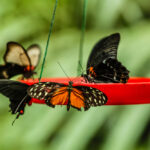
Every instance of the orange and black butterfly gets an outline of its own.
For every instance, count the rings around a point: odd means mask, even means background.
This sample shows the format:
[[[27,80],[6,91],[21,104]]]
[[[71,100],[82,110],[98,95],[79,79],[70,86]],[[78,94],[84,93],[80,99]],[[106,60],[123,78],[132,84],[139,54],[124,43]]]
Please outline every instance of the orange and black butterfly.
[[[73,86],[73,84],[70,80],[69,85],[53,82],[42,82],[31,85],[30,86],[24,83],[7,79],[0,79],[0,93],[9,98],[10,103],[9,107],[12,114],[17,114],[16,119],[21,115],[23,115],[27,104],[30,105],[31,99],[34,98],[41,100],[45,100],[45,102],[48,106],[55,107],[55,105],[67,105],[67,110],[69,110],[70,106],[75,108],[79,110],[80,110],[83,106],[84,110],[88,110],[91,106],[100,106],[106,104],[107,100],[107,96],[102,92],[99,90],[95,88],[84,86]]]
[[[81,110],[82,106],[84,109],[84,110],[88,110],[91,106],[99,106],[104,105],[107,101],[107,96],[101,91],[95,88],[84,86],[74,86],[72,85],[73,83],[71,80],[68,85],[52,82],[43,82],[37,83],[33,85],[28,88],[27,92],[30,97],[35,98],[41,100],[45,100],[45,101],[48,106],[55,107],[55,105],[62,105],[66,104],[67,106],[67,110],[71,109],[70,108],[70,106],[75,108],[79,110]]]
[[[4,60],[5,64],[4,65],[0,65],[0,79],[8,79],[16,75],[22,74],[24,78],[29,78],[35,73],[34,71],[39,62],[41,51],[39,46],[35,44],[30,46],[26,51],[20,44],[19,44],[15,42],[8,42],[6,51],[4,55]]]
[[[85,79],[86,81],[93,82],[97,82],[95,83],[102,82],[108,82],[125,83],[128,81],[129,77],[129,72],[117,59],[117,51],[120,39],[120,34],[118,33],[114,33],[116,34],[113,34],[104,38],[97,43],[94,47],[88,59],[86,72],[88,73],[83,75],[82,75]]]

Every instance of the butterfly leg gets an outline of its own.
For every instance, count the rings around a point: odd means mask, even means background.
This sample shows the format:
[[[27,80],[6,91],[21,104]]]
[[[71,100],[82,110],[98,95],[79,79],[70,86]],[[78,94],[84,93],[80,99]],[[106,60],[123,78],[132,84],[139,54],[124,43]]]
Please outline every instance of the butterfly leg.
[[[34,75],[38,74],[35,72],[33,72],[31,76],[31,77],[34,81]]]
[[[17,79],[19,80],[24,80],[24,76],[22,76]]]
[[[84,78],[84,82],[87,83],[89,82],[89,80],[88,76],[89,75],[83,74],[80,76]]]
[[[56,106],[51,104],[49,99],[44,102],[50,107],[55,108],[55,107]]]

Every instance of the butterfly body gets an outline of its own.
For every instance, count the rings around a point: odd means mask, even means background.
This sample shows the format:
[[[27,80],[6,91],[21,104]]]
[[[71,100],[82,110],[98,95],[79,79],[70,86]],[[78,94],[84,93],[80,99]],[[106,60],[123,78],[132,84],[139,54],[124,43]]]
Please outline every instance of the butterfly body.
[[[68,111],[70,108],[71,103],[70,96],[71,98],[71,93],[73,90],[73,85],[72,87],[73,82],[70,81],[68,87],[67,88],[68,92],[68,96],[67,109]]]
[[[120,83],[125,83],[128,81],[129,77],[129,72],[117,59],[117,50],[120,39],[120,34],[118,33],[116,33],[104,38],[97,43],[94,47],[89,57],[87,65],[87,74],[82,75],[85,79],[86,81],[99,83],[100,82],[104,83],[103,82],[107,83],[111,82]]]
[[[16,64],[8,63],[4,65],[0,65],[0,79],[8,79],[16,75],[22,74],[24,78],[29,78],[36,73],[32,70],[35,70],[31,67],[33,66],[21,66]]]

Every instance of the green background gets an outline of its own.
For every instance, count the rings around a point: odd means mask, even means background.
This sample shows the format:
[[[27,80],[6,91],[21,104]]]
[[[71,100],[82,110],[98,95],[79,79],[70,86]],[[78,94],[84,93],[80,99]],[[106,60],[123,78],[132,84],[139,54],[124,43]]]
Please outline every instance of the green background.
[[[108,106],[93,108],[86,112],[79,112],[73,109],[67,113],[65,106],[58,106],[54,109],[48,107],[44,105],[33,104],[30,108],[27,106],[25,114],[18,119],[12,127],[11,124],[15,117],[8,112],[9,108],[9,100],[0,94],[0,150],[34,150],[32,149],[41,150],[89,150],[146,150],[150,149],[150,105],[116,106]],[[101,38],[116,32],[121,33],[121,40],[118,52],[118,58],[130,71],[130,76],[139,76],[150,77],[150,0],[88,0],[87,22],[83,55],[83,66],[85,70],[87,59],[92,48],[97,41]],[[38,43],[42,49],[42,58],[43,56],[48,34],[49,26],[55,0],[0,0],[0,61],[3,65],[3,55],[6,49],[6,43],[9,41],[15,41],[21,43],[25,48],[34,43]],[[57,63],[59,61],[69,76],[76,76],[80,37],[81,31],[81,24],[83,4],[83,0],[59,0],[54,26],[44,70],[43,77],[66,77]],[[41,60],[37,70],[39,76],[41,65]]]

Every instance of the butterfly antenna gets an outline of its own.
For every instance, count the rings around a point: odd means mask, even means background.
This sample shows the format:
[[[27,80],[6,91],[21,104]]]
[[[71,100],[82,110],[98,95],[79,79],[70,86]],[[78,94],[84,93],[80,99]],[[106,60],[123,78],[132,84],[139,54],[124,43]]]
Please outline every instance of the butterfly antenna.
[[[14,120],[13,119],[12,126],[13,126],[15,122],[19,117],[20,114],[18,114]]]
[[[14,113],[17,113],[18,110],[21,105],[24,101],[25,99],[28,95],[26,93],[26,95],[21,101],[18,105]]]
[[[79,65],[81,69],[81,76],[84,72],[84,70],[82,65],[80,61],[79,60]],[[79,74],[78,76],[80,76]]]
[[[59,62],[57,62],[60,67],[69,80],[71,81],[71,80],[65,71],[62,66]]]

